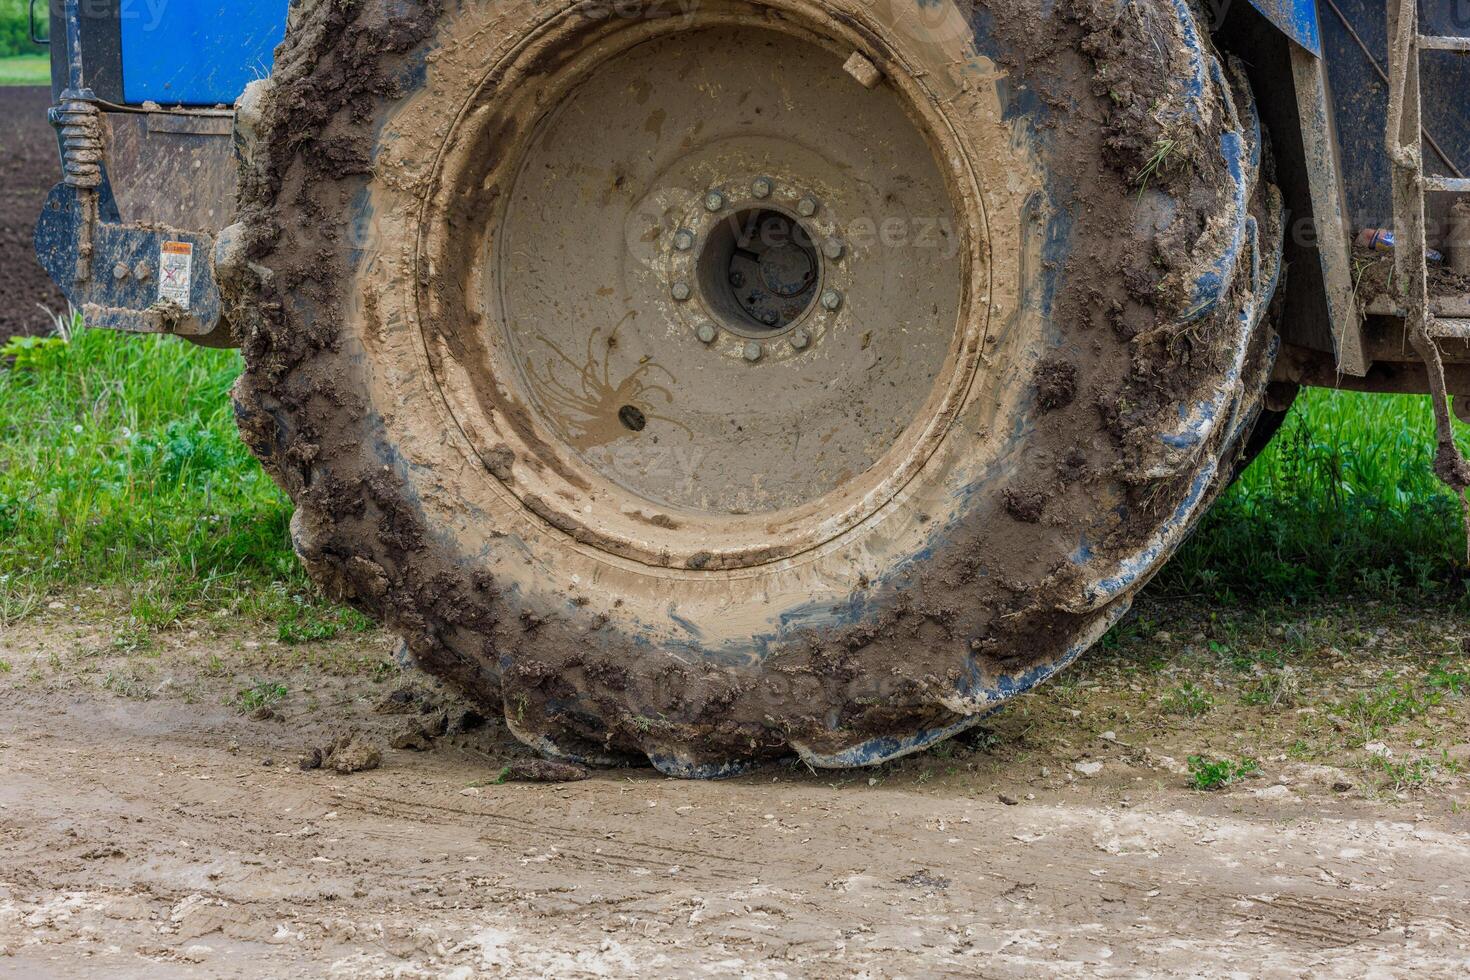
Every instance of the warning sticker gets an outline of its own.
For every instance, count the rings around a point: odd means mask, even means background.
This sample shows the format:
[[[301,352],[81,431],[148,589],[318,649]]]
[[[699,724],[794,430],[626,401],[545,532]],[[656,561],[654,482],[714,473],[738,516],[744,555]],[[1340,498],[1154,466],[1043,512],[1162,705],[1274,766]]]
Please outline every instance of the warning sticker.
[[[193,244],[188,242],[166,241],[161,244],[160,253],[158,299],[170,300],[187,310],[190,304]]]

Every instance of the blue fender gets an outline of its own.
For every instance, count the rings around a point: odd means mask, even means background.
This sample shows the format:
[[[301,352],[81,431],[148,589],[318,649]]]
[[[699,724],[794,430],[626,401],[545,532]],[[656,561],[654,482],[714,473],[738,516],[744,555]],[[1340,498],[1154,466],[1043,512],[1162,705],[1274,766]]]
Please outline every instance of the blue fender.
[[[1316,56],[1321,57],[1321,44],[1320,31],[1315,0],[1250,0],[1251,5],[1284,34],[1298,45]]]

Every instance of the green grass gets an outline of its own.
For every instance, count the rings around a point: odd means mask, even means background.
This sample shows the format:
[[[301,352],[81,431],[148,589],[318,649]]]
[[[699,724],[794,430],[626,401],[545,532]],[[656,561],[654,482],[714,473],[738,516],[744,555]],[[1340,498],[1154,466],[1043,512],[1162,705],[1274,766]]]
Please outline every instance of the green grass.
[[[1294,670],[1289,667],[1282,667],[1247,683],[1241,697],[1242,703],[1272,709],[1290,707],[1296,703],[1299,685],[1299,681]]]
[[[1180,715],[1190,718],[1198,718],[1208,713],[1214,706],[1214,697],[1189,682],[1174,688],[1166,693],[1162,700],[1161,707],[1165,713]]]
[[[1150,180],[1164,172],[1167,166],[1169,158],[1177,145],[1177,141],[1170,139],[1161,139],[1156,141],[1153,152],[1133,179],[1133,183],[1139,187],[1139,193],[1140,199],[1146,191]]]
[[[1203,520],[1201,526],[1160,575],[1154,587],[1157,597],[1192,596],[1227,602],[1249,599],[1300,600],[1326,596],[1360,595],[1399,600],[1465,601],[1464,539],[1459,501],[1432,475],[1433,420],[1426,396],[1378,395],[1306,389],[1298,399],[1277,437]],[[1465,427],[1457,424],[1463,448],[1467,446]]]
[[[9,86],[44,86],[50,84],[50,63],[48,54],[42,53],[0,57],[0,87]]]
[[[1442,661],[1432,666],[1427,677],[1427,684],[1432,689],[1448,693],[1453,696],[1459,696],[1470,692],[1470,673],[1451,669],[1448,661]]]
[[[248,713],[264,707],[269,707],[283,700],[287,695],[288,691],[285,685],[277,682],[257,681],[252,685],[240,690],[231,702],[242,713]]]
[[[1200,756],[1191,756],[1187,759],[1191,787],[1203,791],[1216,791],[1248,777],[1259,770],[1259,763],[1253,759],[1246,759],[1233,763],[1228,760],[1215,760]]]
[[[1345,723],[1349,744],[1362,745],[1384,736],[1403,722],[1420,717],[1448,700],[1458,699],[1470,691],[1470,675],[1451,668],[1447,661],[1440,661],[1430,667],[1422,677],[1414,676],[1404,679],[1386,674],[1374,688],[1359,693],[1352,699],[1332,705],[1332,712]]]
[[[291,551],[288,530],[290,503],[261,469],[237,436],[228,390],[242,366],[237,352],[202,349],[176,339],[78,330],[70,337],[10,344],[0,376],[0,615],[11,619],[40,606],[42,596],[100,586],[143,628],[157,628],[193,613],[223,608],[250,613],[299,633],[324,634],[326,626],[362,628],[363,620],[320,601]]]
[[[290,503],[268,479],[238,438],[227,391],[242,367],[236,352],[201,349],[175,339],[77,330],[72,337],[11,342],[0,362],[0,626],[45,608],[47,598],[101,588],[98,598],[128,614],[128,637],[142,646],[149,632],[196,614],[228,609],[273,624],[281,643],[307,643],[370,628],[363,617],[324,601],[307,580],[289,545]],[[1279,436],[1217,505],[1151,588],[1156,598],[1202,597],[1214,602],[1275,601],[1354,595],[1419,602],[1465,602],[1459,504],[1431,475],[1432,427],[1427,398],[1306,391],[1298,401]],[[1206,691],[1181,689],[1173,694],[1169,709],[1194,718],[1213,706]],[[1265,680],[1247,696],[1279,704],[1292,694],[1284,677]],[[1437,683],[1454,692],[1467,683],[1463,675],[1446,673]],[[1361,721],[1372,727],[1376,708],[1364,704]]]

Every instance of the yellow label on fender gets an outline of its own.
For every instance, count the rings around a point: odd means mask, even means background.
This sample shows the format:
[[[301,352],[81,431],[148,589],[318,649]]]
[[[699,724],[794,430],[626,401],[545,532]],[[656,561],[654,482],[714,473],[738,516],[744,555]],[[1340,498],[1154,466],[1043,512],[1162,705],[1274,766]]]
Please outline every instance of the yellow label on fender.
[[[186,310],[190,307],[193,244],[185,242],[164,241],[160,250],[158,299],[173,301]]]

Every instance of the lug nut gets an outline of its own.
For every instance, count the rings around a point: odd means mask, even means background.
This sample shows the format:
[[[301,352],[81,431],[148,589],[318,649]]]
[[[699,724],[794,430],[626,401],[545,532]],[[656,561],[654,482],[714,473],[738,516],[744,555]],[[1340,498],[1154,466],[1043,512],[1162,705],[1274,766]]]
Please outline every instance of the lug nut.
[[[676,301],[687,301],[691,295],[691,288],[686,281],[680,280],[673,283],[671,289],[671,294]]]
[[[125,263],[119,262],[114,265],[112,272],[115,279],[120,281],[128,278],[131,274],[131,268]]]
[[[842,304],[842,294],[838,291],[834,289],[828,289],[821,294],[820,301],[825,310],[836,312]]]
[[[704,322],[699,325],[696,331],[696,335],[698,340],[705,344],[711,344],[717,337],[718,333],[714,325],[708,322]]]
[[[767,198],[772,192],[772,184],[770,180],[766,178],[756,178],[751,185],[751,191],[754,197],[761,199]]]
[[[805,196],[800,199],[797,204],[797,210],[800,215],[804,217],[811,217],[815,215],[818,209],[818,205],[815,199],[809,196]]]
[[[709,190],[704,197],[704,206],[707,211],[716,212],[722,209],[726,203],[723,194],[717,190]]]
[[[756,362],[761,358],[763,351],[761,345],[754,342],[749,342],[744,346],[743,353],[744,358],[750,362]]]
[[[687,251],[693,246],[695,239],[693,232],[680,228],[675,234],[673,238],[673,243],[676,250],[683,251]]]
[[[840,259],[844,251],[844,247],[842,243],[834,239],[830,239],[823,244],[823,254],[830,260],[834,261]]]
[[[810,335],[804,330],[797,330],[790,338],[790,344],[794,349],[799,351],[805,349],[810,343]]]

